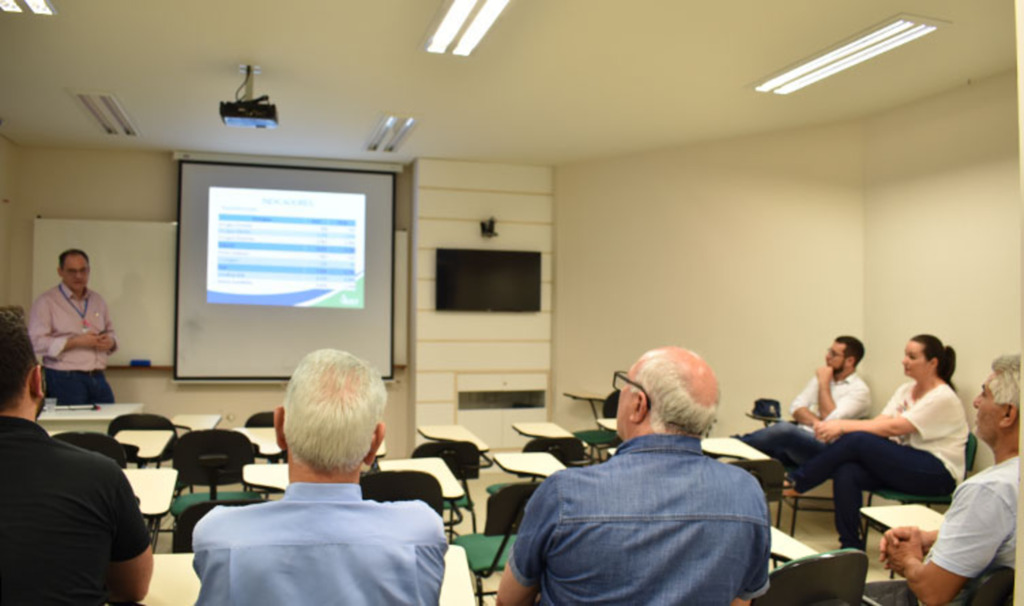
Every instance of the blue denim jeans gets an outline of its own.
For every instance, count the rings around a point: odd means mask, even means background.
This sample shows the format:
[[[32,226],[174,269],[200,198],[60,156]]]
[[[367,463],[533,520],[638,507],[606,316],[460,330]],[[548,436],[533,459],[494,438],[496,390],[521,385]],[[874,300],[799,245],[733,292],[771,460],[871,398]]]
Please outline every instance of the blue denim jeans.
[[[781,462],[787,467],[796,467],[819,454],[826,448],[826,444],[817,440],[812,433],[791,422],[779,422],[757,431],[737,437],[742,441],[754,448]]]
[[[835,522],[842,547],[864,549],[864,540],[860,535],[860,508],[863,502],[862,492],[886,488],[913,494],[935,496],[951,494],[957,483],[939,459],[928,452],[899,444],[885,438],[865,432],[854,432],[841,437],[821,453],[790,474],[796,489],[801,492],[809,490],[829,479],[833,478],[833,499],[835,507]]]
[[[105,378],[103,371],[84,372],[80,371],[61,371],[48,368],[44,368],[46,384],[46,397],[56,397],[59,404],[64,405],[87,404],[106,404],[114,402],[114,395]]]

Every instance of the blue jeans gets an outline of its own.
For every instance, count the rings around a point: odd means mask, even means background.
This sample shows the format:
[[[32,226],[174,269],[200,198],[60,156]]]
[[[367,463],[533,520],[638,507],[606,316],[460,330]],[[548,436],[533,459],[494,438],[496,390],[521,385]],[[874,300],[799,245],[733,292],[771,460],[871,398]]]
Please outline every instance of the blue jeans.
[[[114,402],[114,395],[102,371],[85,372],[81,371],[61,371],[48,368],[44,368],[46,383],[46,397],[56,397],[59,405],[92,404],[106,404]]]
[[[833,478],[833,499],[835,507],[835,522],[842,547],[864,549],[864,540],[860,533],[860,508],[863,502],[862,491],[872,491],[885,488],[918,495],[938,496],[952,493],[957,483],[939,459],[928,452],[899,444],[876,435],[863,432],[854,432],[841,437],[820,454],[790,474],[797,491],[806,492],[828,479]]]
[[[781,462],[787,467],[795,467],[818,455],[826,448],[826,444],[817,440],[812,433],[791,422],[779,422],[757,431],[741,436],[737,436],[740,440],[754,448]]]

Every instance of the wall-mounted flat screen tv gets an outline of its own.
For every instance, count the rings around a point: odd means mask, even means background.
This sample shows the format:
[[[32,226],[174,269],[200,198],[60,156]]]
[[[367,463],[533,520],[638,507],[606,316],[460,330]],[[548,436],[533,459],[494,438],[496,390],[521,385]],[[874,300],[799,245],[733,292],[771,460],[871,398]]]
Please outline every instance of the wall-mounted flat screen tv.
[[[454,311],[537,312],[541,307],[541,252],[459,249],[438,249],[436,257],[436,309]]]

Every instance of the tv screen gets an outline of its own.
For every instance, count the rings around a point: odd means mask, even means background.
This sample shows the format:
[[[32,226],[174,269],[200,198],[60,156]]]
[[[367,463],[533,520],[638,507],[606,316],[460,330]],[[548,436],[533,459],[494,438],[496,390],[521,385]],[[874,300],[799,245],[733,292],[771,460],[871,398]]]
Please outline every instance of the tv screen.
[[[438,249],[436,259],[436,310],[531,312],[540,311],[541,301],[541,254],[537,252],[460,249]]]

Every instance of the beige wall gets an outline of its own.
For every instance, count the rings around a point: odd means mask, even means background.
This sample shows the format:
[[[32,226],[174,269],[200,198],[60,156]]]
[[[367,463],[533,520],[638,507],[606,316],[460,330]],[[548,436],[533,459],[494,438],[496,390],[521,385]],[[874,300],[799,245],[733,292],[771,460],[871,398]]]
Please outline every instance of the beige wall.
[[[905,380],[900,363],[905,342],[916,333],[932,333],[955,348],[959,357],[954,381],[973,425],[972,400],[990,371],[990,361],[999,354],[1020,351],[1020,213],[1016,83],[1015,74],[1007,73],[865,121],[865,274],[865,335],[873,353],[870,361],[877,408],[886,403],[879,396],[889,394]],[[978,468],[991,464],[991,452],[983,446],[979,451]]]
[[[0,292],[0,304],[31,305],[31,271],[33,218],[38,215],[55,218],[154,221],[174,221],[177,215],[177,165],[169,152],[135,152],[26,148],[16,147],[14,164],[17,175],[13,200],[6,211],[0,207],[1,228],[9,226],[11,268]],[[115,369],[110,372],[110,380],[119,402],[144,402],[147,411],[170,416],[181,413],[220,412],[225,418],[221,427],[239,426],[253,412],[268,410],[281,403],[284,384],[206,384],[174,383],[168,370]],[[397,368],[394,382],[388,385],[389,405],[386,414],[389,451],[403,456],[411,448],[412,430],[408,387],[404,368]],[[399,200],[396,226],[408,225],[409,200]],[[4,146],[0,143],[0,176],[6,163]],[[404,180],[398,188],[409,191],[409,184]],[[5,244],[0,229],[0,248]]]
[[[11,258],[10,241],[12,208],[14,196],[15,164],[16,147],[4,137],[0,135],[0,304],[9,301],[8,293],[9,289],[9,268],[11,264]]]
[[[721,142],[560,167],[556,171],[555,394],[573,390],[610,391],[611,371],[627,368],[646,348],[675,343],[699,351],[717,371],[722,388],[722,408],[714,435],[726,435],[758,427],[742,415],[757,397],[774,397],[787,402],[809,380],[835,335],[863,333],[863,224],[861,167],[862,133],[858,125],[840,125]],[[558,398],[554,419],[568,428],[583,429],[591,415],[586,405]]]

